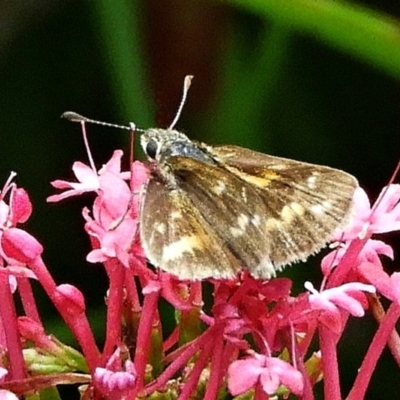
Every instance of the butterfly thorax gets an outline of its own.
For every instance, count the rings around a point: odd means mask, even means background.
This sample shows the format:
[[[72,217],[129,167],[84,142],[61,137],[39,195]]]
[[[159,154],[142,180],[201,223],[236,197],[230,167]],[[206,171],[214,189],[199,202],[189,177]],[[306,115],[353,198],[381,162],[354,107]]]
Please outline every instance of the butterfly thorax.
[[[204,147],[199,143],[193,142],[184,134],[178,131],[170,129],[160,129],[152,128],[145,131],[141,137],[141,144],[143,149],[152,165],[154,170],[164,177],[165,181],[170,181],[172,177],[170,175],[169,161],[171,157],[181,157],[192,158],[208,164],[215,164],[214,160]]]
[[[161,164],[168,162],[169,157],[177,156],[193,158],[208,163],[213,163],[213,159],[207,152],[205,148],[199,143],[191,141],[186,135],[178,131],[169,129],[159,129],[153,128],[145,131],[141,137],[141,144],[144,151],[150,160],[151,161],[155,161]]]

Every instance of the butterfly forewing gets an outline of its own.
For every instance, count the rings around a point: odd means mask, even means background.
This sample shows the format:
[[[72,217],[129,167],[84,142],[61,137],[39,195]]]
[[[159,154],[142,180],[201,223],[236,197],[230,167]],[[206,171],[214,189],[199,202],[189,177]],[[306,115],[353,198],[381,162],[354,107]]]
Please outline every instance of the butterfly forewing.
[[[351,213],[353,193],[358,184],[354,177],[344,172],[330,168],[267,155],[235,146],[214,147],[190,141],[186,136],[176,131],[151,129],[142,136],[142,146],[152,160],[153,171],[146,192],[141,217],[141,237],[146,254],[153,264],[182,278],[201,279],[206,277],[231,278],[242,268],[248,269],[251,274],[258,278],[269,278],[284,265],[304,259],[324,246],[332,237],[336,229],[345,225]]]

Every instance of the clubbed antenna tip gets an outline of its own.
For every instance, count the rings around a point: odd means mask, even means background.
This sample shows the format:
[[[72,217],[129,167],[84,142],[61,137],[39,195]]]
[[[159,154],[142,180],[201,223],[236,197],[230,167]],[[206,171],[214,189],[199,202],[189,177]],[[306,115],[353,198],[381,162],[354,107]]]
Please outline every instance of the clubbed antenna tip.
[[[64,118],[72,122],[77,122],[82,123],[82,122],[95,124],[110,127],[127,130],[131,131],[134,124],[130,126],[125,126],[116,124],[108,123],[96,120],[91,119],[83,116],[75,112],[69,111],[65,111],[61,116],[61,118]],[[137,131],[141,132],[142,130],[136,128],[136,132]]]
[[[88,119],[85,117],[77,113],[70,111],[65,111],[60,117],[68,120],[72,122],[86,122]]]

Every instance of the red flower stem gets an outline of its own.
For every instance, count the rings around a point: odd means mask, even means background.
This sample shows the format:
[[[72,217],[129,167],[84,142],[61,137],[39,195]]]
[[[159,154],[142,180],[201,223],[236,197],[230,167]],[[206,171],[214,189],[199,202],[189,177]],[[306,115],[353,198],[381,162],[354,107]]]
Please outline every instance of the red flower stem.
[[[134,313],[138,313],[141,311],[141,307],[137,290],[137,288],[134,277],[130,269],[126,269],[125,272],[125,287],[126,287],[128,303],[130,304],[132,312]]]
[[[214,335],[216,329],[210,328],[196,339],[192,342],[187,345],[184,351],[180,353],[178,357],[171,363],[155,381],[146,386],[144,395],[150,394],[159,389],[163,388],[168,381],[183,367],[187,364],[188,360],[196,354],[196,352],[206,345],[206,343],[213,342]]]
[[[58,293],[57,287],[52,277],[49,273],[46,266],[41,258],[37,257],[29,266],[35,274],[58,311],[65,321],[79,343],[88,365],[91,372],[98,366],[100,355],[89,322],[84,313],[73,313],[69,312],[69,308],[64,299],[65,298]]]
[[[0,274],[0,292],[2,297],[0,303],[0,309],[1,321],[7,343],[8,355],[10,362],[9,372],[6,377],[7,380],[16,380],[25,378],[25,365],[22,350],[21,342],[19,336],[17,317],[15,306],[9,283],[9,278],[7,274]]]
[[[137,373],[137,378],[136,391],[139,392],[144,388],[144,379],[145,371],[151,344],[152,332],[152,328],[159,297],[159,292],[155,291],[145,295],[141,316],[139,323],[137,338],[137,344],[135,353],[134,362]]]
[[[370,309],[375,319],[381,324],[386,314],[384,309],[377,295],[375,294],[368,295],[368,300],[370,305]],[[388,346],[398,366],[400,367],[400,339],[399,335],[395,329],[394,329],[391,334],[388,341]]]
[[[178,342],[179,338],[179,328],[177,327],[175,327],[172,333],[164,340],[163,345],[163,352],[166,352],[172,348]]]
[[[32,289],[30,282],[28,278],[17,278],[18,286],[18,290],[24,310],[26,316],[27,316],[42,326],[42,322],[37,308]]]
[[[29,266],[35,274],[37,278],[43,287],[46,292],[53,301],[54,299],[54,295],[57,289],[56,284],[43,261],[41,257],[37,257]]]
[[[184,400],[189,399],[195,388],[198,383],[200,376],[203,371],[210,356],[213,347],[213,343],[211,341],[205,345],[194,365],[190,373],[188,378],[185,383],[180,394],[180,400]]]
[[[136,133],[135,131],[136,127],[133,123],[131,126],[130,135],[130,144],[129,155],[130,175],[130,188],[133,194],[136,188],[135,181],[134,161],[135,159],[135,139]]]
[[[378,360],[389,338],[395,327],[395,325],[400,316],[400,306],[394,301],[390,306],[377,331],[372,341],[364,358],[353,386],[346,400],[360,400],[364,398],[365,394],[373,372],[376,366]]]
[[[210,376],[204,398],[204,400],[213,400],[217,398],[218,391],[220,387],[223,376],[221,368],[222,364],[222,358],[224,347],[223,331],[221,328],[214,336],[214,341],[210,341],[213,345],[213,350],[210,369]]]
[[[339,286],[344,282],[346,277],[350,271],[356,264],[357,259],[359,254],[368,240],[369,240],[370,235],[369,235],[362,239],[355,239],[351,242],[349,247],[340,262],[338,266],[334,269],[332,273],[329,277],[326,285],[326,289]]]
[[[341,400],[339,374],[338,370],[337,347],[337,336],[330,330],[321,324],[319,327],[319,339],[321,351],[321,355],[322,367],[324,375],[324,398],[331,400]]]
[[[141,309],[140,301],[138,295],[136,282],[131,270],[125,267],[125,277],[124,281],[125,289],[125,297],[123,303],[123,319],[127,335],[131,335],[132,339],[126,338],[129,340],[128,341],[132,340],[132,345],[134,340],[136,340],[138,327],[140,321]],[[133,347],[129,345],[128,346],[133,355]]]
[[[224,351],[222,356],[222,360],[221,371],[222,375],[225,376],[227,372],[228,366],[231,364],[232,360],[237,359],[238,357],[239,351],[238,346],[234,344],[228,341],[227,341],[224,347]]]
[[[105,264],[110,284],[108,293],[107,306],[106,329],[106,337],[101,361],[103,366],[114,351],[116,345],[121,341],[121,328],[123,293],[125,274],[125,268],[119,264],[116,259],[111,259],[105,263]]]
[[[304,400],[314,400],[313,388],[312,385],[316,382],[311,382],[311,380],[304,362],[304,358],[306,353],[302,349],[302,340],[300,343],[296,340],[293,341],[293,347],[291,351],[293,355],[294,359],[293,361],[293,365],[296,365],[296,369],[301,372],[302,376],[303,376],[304,386],[301,399]],[[312,328],[313,335],[315,331],[313,323]]]
[[[304,400],[314,400],[315,398],[313,392],[312,384],[309,377],[306,367],[302,358],[298,357],[297,360],[297,369],[301,372],[303,376],[304,386],[301,399]]]
[[[81,348],[91,373],[93,373],[95,368],[99,365],[101,354],[95,342],[92,330],[88,320],[84,313],[73,314],[63,310],[65,307],[64,302],[56,302],[56,307],[77,340]]]

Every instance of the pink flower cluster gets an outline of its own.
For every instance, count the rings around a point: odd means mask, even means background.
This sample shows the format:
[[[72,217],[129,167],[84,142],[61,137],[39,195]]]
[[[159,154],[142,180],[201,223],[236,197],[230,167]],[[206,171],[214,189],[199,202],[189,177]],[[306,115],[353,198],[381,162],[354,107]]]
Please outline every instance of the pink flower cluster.
[[[43,247],[33,236],[20,227],[30,216],[32,209],[27,193],[9,180],[1,191],[0,206],[0,288],[2,295],[0,307],[0,396],[12,399],[29,392],[68,383],[81,383],[83,398],[135,399],[160,394],[181,399],[197,398],[209,400],[246,394],[256,399],[266,399],[277,394],[287,396],[291,393],[307,400],[314,399],[313,386],[323,378],[325,399],[341,400],[337,347],[350,317],[362,318],[368,307],[378,316],[379,326],[361,365],[356,379],[347,399],[363,399],[373,371],[386,343],[400,367],[399,338],[393,329],[400,316],[400,274],[387,275],[382,266],[381,257],[394,257],[392,248],[372,235],[400,229],[400,185],[391,185],[385,188],[372,208],[363,189],[356,190],[354,217],[351,225],[343,232],[337,232],[335,247],[322,261],[323,285],[317,290],[308,281],[305,285],[307,291],[296,296],[292,294],[292,282],[285,277],[265,281],[255,280],[245,272],[232,281],[208,280],[207,285],[213,289],[213,304],[206,307],[203,302],[203,282],[180,281],[175,277],[147,266],[137,230],[141,190],[148,178],[147,168],[139,162],[133,163],[130,172],[121,172],[122,151],[115,151],[110,161],[99,170],[76,161],[72,169],[78,182],[54,181],[53,186],[64,191],[49,197],[48,202],[55,202],[91,191],[95,197],[92,207],[83,209],[85,229],[91,240],[92,249],[86,258],[90,262],[102,263],[109,279],[105,341],[102,350],[97,347],[86,313],[84,295],[71,284],[55,284],[42,258]],[[30,285],[31,279],[38,280],[79,343],[80,352],[66,346],[45,332]],[[162,298],[175,309],[175,329],[167,337],[163,331],[159,308]],[[25,313],[17,315],[14,297],[19,292]],[[391,301],[387,311],[381,306],[377,294]],[[311,352],[310,345],[316,336],[320,347],[319,352]]]

